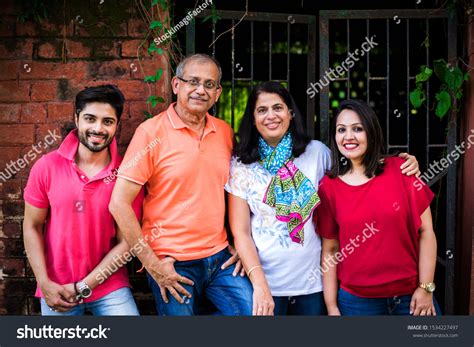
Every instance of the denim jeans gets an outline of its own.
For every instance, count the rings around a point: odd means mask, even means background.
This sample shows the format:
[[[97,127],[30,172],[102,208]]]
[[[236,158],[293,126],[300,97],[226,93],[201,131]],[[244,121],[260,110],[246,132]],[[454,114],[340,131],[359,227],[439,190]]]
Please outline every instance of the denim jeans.
[[[167,289],[168,304],[164,302],[161,296],[160,289],[155,280],[147,273],[149,284],[155,297],[158,314],[174,316],[177,315],[196,315],[202,313],[202,305],[206,298],[214,305],[220,315],[232,316],[237,315],[252,315],[252,297],[253,293],[251,284],[247,277],[233,276],[232,274],[235,267],[235,263],[222,271],[221,267],[231,256],[228,250],[224,249],[216,254],[206,258],[187,261],[176,261],[174,265],[176,272],[194,282],[193,286],[180,283],[187,291],[191,293],[192,298],[184,297],[184,303],[178,302]]]
[[[411,295],[405,295],[386,298],[363,298],[350,293],[339,287],[338,296],[338,305],[341,315],[355,316],[378,315],[410,315],[410,309]],[[433,301],[437,315],[441,315],[441,310],[436,300],[433,295]]]
[[[124,287],[110,293],[99,299],[92,302],[90,302],[79,304],[67,312],[55,312],[50,309],[43,297],[40,299],[41,309],[42,316],[83,316],[87,310],[95,316],[138,316],[139,314],[137,307],[129,287]]]
[[[274,315],[323,315],[327,314],[323,296],[323,292],[319,292],[313,294],[294,296],[272,296],[275,304]]]

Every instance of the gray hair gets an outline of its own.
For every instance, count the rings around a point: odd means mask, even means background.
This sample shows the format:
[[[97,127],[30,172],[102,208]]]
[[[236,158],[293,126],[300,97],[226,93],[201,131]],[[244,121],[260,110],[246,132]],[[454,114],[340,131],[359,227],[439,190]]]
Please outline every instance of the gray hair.
[[[190,62],[191,61],[197,61],[201,63],[214,63],[218,69],[219,74],[217,83],[220,85],[221,80],[222,76],[222,69],[220,63],[213,57],[209,55],[201,53],[197,53],[199,54],[194,54],[186,56],[178,65],[176,71],[176,76],[183,78],[183,75],[186,64]]]

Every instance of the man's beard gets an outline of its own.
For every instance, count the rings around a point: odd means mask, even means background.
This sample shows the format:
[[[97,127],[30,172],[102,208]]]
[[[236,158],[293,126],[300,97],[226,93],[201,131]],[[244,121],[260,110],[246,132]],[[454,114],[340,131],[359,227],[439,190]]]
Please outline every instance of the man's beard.
[[[80,143],[82,144],[92,152],[96,152],[95,153],[103,151],[103,150],[108,148],[113,139],[113,136],[110,137],[109,138],[107,134],[100,134],[88,131],[84,132],[78,132],[79,138]],[[88,137],[90,135],[100,136],[103,137],[105,141],[101,144],[92,144]]]

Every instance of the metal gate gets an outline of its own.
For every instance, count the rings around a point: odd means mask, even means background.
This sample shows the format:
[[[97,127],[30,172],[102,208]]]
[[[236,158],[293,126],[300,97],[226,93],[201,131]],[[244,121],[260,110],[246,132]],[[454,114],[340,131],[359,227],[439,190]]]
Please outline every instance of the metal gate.
[[[384,82],[385,86],[385,95],[379,96],[377,105],[373,105],[384,124],[386,144],[389,151],[400,150],[415,154],[419,160],[422,171],[427,170],[429,162],[445,151],[450,152],[455,149],[457,138],[457,125],[455,121],[448,125],[449,114],[442,123],[434,117],[434,110],[427,108],[415,115],[409,101],[409,92],[414,86],[415,75],[419,72],[412,62],[420,57],[414,57],[414,50],[418,49],[417,54],[421,54],[425,64],[432,67],[434,59],[443,58],[452,65],[456,66],[456,17],[446,10],[353,10],[349,11],[321,11],[319,19],[319,40],[320,76],[331,67],[331,51],[330,28],[333,23],[345,26],[348,53],[356,47],[352,43],[351,36],[354,32],[353,23],[357,22],[359,28],[363,27],[365,37],[372,37],[376,30],[386,35],[379,38],[380,45],[384,45],[384,60],[386,71],[371,72],[371,50],[361,57],[365,60],[362,65],[364,72],[366,102],[371,103]],[[429,185],[437,195],[433,216],[436,222],[434,226],[438,241],[437,274],[438,289],[435,296],[444,304],[444,314],[453,314],[454,306],[454,277],[456,212],[456,181],[457,165],[455,161],[448,169],[430,181]],[[320,127],[321,139],[327,143],[329,130],[331,84],[320,91]],[[414,42],[413,31],[421,29],[429,40],[420,53],[418,48],[419,42]],[[350,72],[336,80],[344,84],[347,95],[351,96],[351,89],[354,85]],[[399,98],[405,98],[403,103],[390,90],[391,86],[401,80],[406,92]],[[428,105],[434,100],[432,87],[428,81],[426,92]],[[438,52],[443,51],[443,56],[432,56],[431,47],[437,44],[445,46],[439,47]],[[430,134],[441,125],[449,130],[447,134]],[[395,39],[405,41],[403,45],[390,46]],[[395,64],[403,64],[403,68],[393,72]],[[397,128],[400,133],[395,135],[391,133],[393,128]],[[398,53],[398,58],[404,58],[404,62],[392,58]],[[429,39],[431,34],[435,35],[436,43]],[[378,87],[375,91],[371,88],[375,83]],[[377,107],[381,102],[385,108]],[[391,105],[395,99],[397,105]],[[394,36],[390,31],[397,31]]]

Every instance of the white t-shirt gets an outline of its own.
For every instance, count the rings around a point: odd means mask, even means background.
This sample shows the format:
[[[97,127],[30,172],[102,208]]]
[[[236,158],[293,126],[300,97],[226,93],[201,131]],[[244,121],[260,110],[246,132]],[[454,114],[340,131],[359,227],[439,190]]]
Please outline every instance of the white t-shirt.
[[[275,209],[265,204],[263,198],[271,179],[272,175],[257,162],[250,164],[244,164],[232,157],[229,182],[225,186],[226,191],[247,201],[251,211],[251,228],[252,236],[258,252],[262,266],[273,296],[293,296],[310,294],[322,291],[322,280],[319,274],[321,250],[321,241],[314,228],[312,218],[306,222],[304,229],[304,246],[291,241],[286,223],[276,220]],[[317,191],[319,182],[330,167],[331,163],[329,150],[322,142],[313,140],[307,146],[304,153],[294,160],[294,163],[303,174],[309,179]]]

